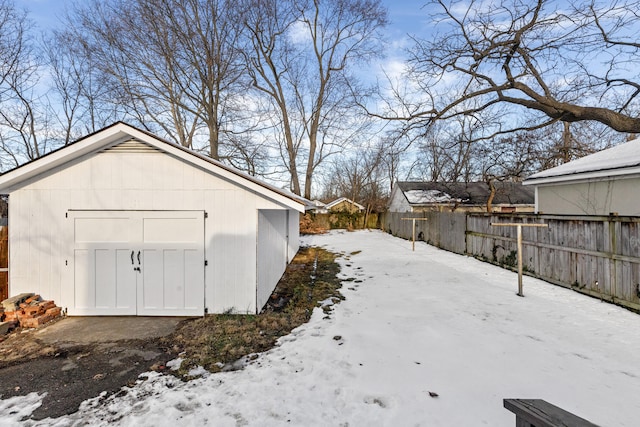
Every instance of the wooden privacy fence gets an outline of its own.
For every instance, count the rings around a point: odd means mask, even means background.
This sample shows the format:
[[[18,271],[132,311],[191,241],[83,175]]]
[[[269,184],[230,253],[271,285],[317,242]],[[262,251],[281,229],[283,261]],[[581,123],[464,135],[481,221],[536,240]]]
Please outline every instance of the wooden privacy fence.
[[[412,221],[408,221],[402,218],[426,218],[426,221],[417,221],[415,225],[416,240],[422,240],[428,243],[454,252],[464,254],[466,249],[465,242],[465,234],[466,228],[465,223],[466,213],[462,212],[433,212],[411,213],[402,213],[386,212],[380,221],[382,229],[396,236],[408,239],[411,239],[413,228]]]
[[[325,229],[350,229],[379,228],[379,213],[371,213],[367,214],[360,212],[350,213],[352,212],[338,211],[339,212],[334,212],[319,214],[306,213],[304,216],[309,218],[315,226]]]
[[[429,212],[415,216],[430,218],[417,226],[422,233],[422,240],[447,250],[476,257],[514,269],[517,264],[517,229],[509,227],[491,227],[491,222],[547,223],[549,228],[527,227],[523,228],[523,268],[525,273],[555,284],[561,285],[640,312],[640,218],[632,217],[561,216],[526,214],[485,214],[473,213]],[[410,238],[410,223],[398,218],[411,216],[406,213],[401,214],[387,213],[383,219],[384,229],[399,237]]]

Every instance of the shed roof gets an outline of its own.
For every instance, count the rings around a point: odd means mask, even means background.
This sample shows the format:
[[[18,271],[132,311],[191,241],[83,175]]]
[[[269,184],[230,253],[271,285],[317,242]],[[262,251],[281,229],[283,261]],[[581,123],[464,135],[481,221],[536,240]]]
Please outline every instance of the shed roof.
[[[569,181],[583,179],[616,176],[634,174],[640,173],[640,138],[633,140],[561,165],[556,167],[539,172],[528,177],[524,182],[525,185],[532,185],[546,183]]]
[[[30,180],[57,167],[64,165],[82,156],[102,150],[132,139],[139,141],[216,174],[229,180],[304,213],[304,206],[309,203],[307,200],[286,190],[275,187],[232,167],[186,148],[160,138],[146,131],[141,130],[123,122],[117,122],[96,132],[38,158],[6,172],[0,175],[0,193],[7,194],[17,189]]]
[[[486,203],[490,193],[490,188],[486,182],[405,182],[395,183],[403,193],[410,205],[415,206],[456,203],[470,205],[482,205]],[[534,189],[524,187],[518,182],[507,182],[495,181],[496,191],[493,204],[534,204]]]

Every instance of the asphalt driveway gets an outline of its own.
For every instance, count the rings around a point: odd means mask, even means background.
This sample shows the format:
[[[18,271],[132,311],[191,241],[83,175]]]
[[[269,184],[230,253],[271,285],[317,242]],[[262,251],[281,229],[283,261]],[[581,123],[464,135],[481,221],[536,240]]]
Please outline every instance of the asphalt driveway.
[[[99,396],[104,392],[117,393],[122,387],[131,386],[145,377],[140,375],[151,370],[163,371],[167,361],[177,357],[176,350],[159,340],[175,331],[183,317],[66,317],[37,329],[12,334],[0,343],[0,399],[26,395],[32,392],[40,394],[46,393],[41,406],[32,413],[30,418],[37,420],[49,417],[54,418],[77,411],[81,402]]]

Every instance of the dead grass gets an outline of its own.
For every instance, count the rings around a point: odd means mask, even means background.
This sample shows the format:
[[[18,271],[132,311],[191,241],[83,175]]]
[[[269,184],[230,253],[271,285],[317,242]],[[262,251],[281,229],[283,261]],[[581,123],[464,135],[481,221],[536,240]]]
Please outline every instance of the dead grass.
[[[163,345],[175,352],[182,352],[184,360],[178,374],[184,376],[192,367],[201,366],[212,372],[216,372],[244,357],[268,350],[273,347],[278,338],[287,334],[296,327],[308,321],[313,310],[321,301],[331,298],[336,302],[343,298],[339,291],[340,281],[337,277],[340,268],[335,261],[336,255],[321,248],[301,248],[281,279],[262,313],[258,315],[226,314],[211,315],[201,318],[186,321],[171,335],[163,339]]]
[[[300,219],[300,234],[325,234],[328,230],[315,222],[311,214],[307,213]]]

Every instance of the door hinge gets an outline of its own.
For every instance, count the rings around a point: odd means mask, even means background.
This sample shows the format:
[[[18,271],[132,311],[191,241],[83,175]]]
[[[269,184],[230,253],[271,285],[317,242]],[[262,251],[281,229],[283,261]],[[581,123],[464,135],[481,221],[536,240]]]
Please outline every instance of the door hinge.
[[[205,260],[204,263],[205,266],[208,266],[208,260]]]
[[[68,212],[65,212],[65,218],[68,218]]]
[[[207,217],[208,219],[208,214],[205,210],[204,215],[205,220]]]

